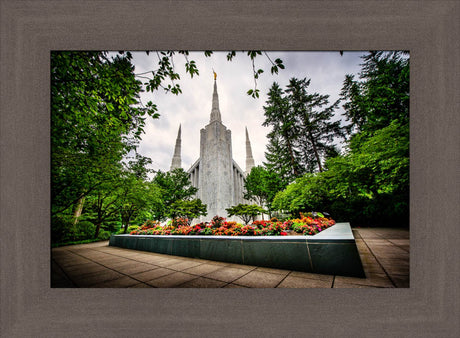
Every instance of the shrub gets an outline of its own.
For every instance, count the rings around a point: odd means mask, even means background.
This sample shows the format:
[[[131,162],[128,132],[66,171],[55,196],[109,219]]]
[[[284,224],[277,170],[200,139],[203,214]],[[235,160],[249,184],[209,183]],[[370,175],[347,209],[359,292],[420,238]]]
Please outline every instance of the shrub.
[[[131,227],[130,225],[127,229],[127,233],[129,233],[140,228],[139,226],[133,225]]]
[[[74,240],[81,240],[93,238],[96,230],[96,227],[92,222],[88,221],[79,221],[74,227],[74,232],[73,234]]]
[[[209,227],[208,227],[201,229],[199,233],[199,235],[213,235],[214,233],[213,229]]]
[[[217,215],[213,217],[210,223],[213,228],[218,228],[222,226],[226,219],[223,217],[217,216]]]
[[[172,220],[171,225],[174,229],[176,227],[189,226],[189,220],[186,218],[182,218],[178,217],[173,219]]]
[[[106,240],[110,239],[111,233],[108,231],[103,230],[99,232],[98,239],[102,240]]]

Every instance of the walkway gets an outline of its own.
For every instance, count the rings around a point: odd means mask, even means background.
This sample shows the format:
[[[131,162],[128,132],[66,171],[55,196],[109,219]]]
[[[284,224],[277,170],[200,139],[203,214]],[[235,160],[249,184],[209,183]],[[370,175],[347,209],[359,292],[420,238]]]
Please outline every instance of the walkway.
[[[362,288],[402,288],[409,287],[409,231],[402,229],[378,228],[358,228],[353,231],[367,278],[358,278],[316,274],[219,262],[131,250],[108,246],[108,241],[95,243],[69,246],[52,249],[52,272],[51,287],[131,288],[166,287],[193,288]]]

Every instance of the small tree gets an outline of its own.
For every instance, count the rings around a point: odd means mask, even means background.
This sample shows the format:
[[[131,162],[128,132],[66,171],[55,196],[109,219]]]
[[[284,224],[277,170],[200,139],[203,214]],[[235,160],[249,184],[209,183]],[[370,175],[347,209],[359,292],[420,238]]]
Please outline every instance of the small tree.
[[[156,217],[160,220],[166,219],[172,209],[172,205],[177,201],[181,200],[183,201],[192,199],[198,189],[192,186],[189,176],[182,168],[178,168],[166,173],[161,171],[158,171],[153,179],[153,181],[161,190],[163,198],[162,204],[157,208],[155,210]]]
[[[261,166],[257,166],[252,168],[251,172],[246,178],[244,183],[245,191],[244,197],[249,200],[253,199],[256,202],[261,206],[265,206],[268,210],[269,217],[271,218],[271,204],[277,192],[284,189],[285,186],[278,175],[274,171],[268,170]]]
[[[245,224],[247,224],[258,215],[262,213],[266,212],[263,208],[259,206],[254,204],[250,205],[246,204],[239,204],[237,205],[226,209],[227,212],[229,217],[233,216],[237,216],[242,219]]]
[[[172,218],[180,217],[188,219],[189,226],[192,220],[192,219],[198,217],[202,215],[203,216],[207,215],[207,205],[203,204],[200,199],[195,199],[190,201],[183,200],[179,200],[173,203],[169,211],[168,216]]]

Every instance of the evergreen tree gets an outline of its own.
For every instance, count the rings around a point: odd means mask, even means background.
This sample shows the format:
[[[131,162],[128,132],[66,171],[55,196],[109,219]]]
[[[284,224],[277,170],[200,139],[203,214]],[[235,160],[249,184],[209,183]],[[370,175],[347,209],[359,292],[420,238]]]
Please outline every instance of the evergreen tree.
[[[268,95],[267,105],[263,107],[264,109],[265,120],[262,126],[271,126],[272,130],[268,135],[269,143],[266,154],[267,163],[266,161],[267,168],[272,169],[276,168],[278,173],[287,181],[291,181],[303,173],[303,169],[300,164],[302,159],[299,152],[295,147],[298,137],[296,127],[296,119],[290,106],[287,97],[283,96],[284,92],[275,81],[270,89]]]
[[[334,110],[338,107],[339,101],[329,105],[329,95],[311,94],[306,92],[311,80],[292,78],[285,92],[275,82],[268,93],[267,105],[263,107],[265,111],[265,119],[264,126],[272,126],[272,130],[268,135],[269,143],[267,147],[265,167],[270,170],[275,170],[286,183],[290,183],[296,178],[308,172],[323,171],[323,162],[325,158],[336,152],[334,144],[335,138],[344,136],[340,121],[332,121]]]
[[[309,94],[307,90],[311,80],[304,79],[300,80],[292,78],[286,90],[288,97],[290,107],[296,119],[297,139],[297,146],[302,157],[302,164],[307,172],[313,172],[317,167],[320,172],[323,171],[322,162],[326,155],[331,152],[334,147],[333,143],[336,137],[343,137],[343,132],[339,121],[332,122],[334,110],[338,108],[339,100],[329,106],[328,95],[321,95],[317,93]]]
[[[353,132],[365,131],[372,132],[390,125],[393,120],[397,120],[403,124],[409,121],[409,59],[406,52],[399,51],[387,52],[379,51],[377,52],[370,52],[366,55],[362,57],[364,61],[362,65],[362,70],[359,75],[360,81],[356,81],[352,75],[347,75],[342,88],[341,96],[344,101],[345,116],[350,123],[348,127],[350,133]]]
[[[291,168],[290,164],[290,159],[289,155],[285,150],[282,139],[280,135],[269,136],[268,144],[267,145],[265,155],[266,161],[262,163],[268,170],[273,172],[277,174],[280,178],[284,186],[288,184],[293,181],[295,177]]]
[[[345,115],[350,122],[349,129],[351,136],[347,143],[348,150],[346,154],[334,156],[334,149],[329,149],[325,155],[328,159],[325,165],[326,171],[312,174],[306,174],[277,194],[272,204],[273,208],[293,213],[312,210],[328,211],[336,220],[349,221],[354,225],[383,226],[403,225],[408,226],[409,222],[409,59],[404,52],[371,52],[365,56],[359,81],[355,81],[351,75],[346,76],[342,92],[342,98],[345,102]]]

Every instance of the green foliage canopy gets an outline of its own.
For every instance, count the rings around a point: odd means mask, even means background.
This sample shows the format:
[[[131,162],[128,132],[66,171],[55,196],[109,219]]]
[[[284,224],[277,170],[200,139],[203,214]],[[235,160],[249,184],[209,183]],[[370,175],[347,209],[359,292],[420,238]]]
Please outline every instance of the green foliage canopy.
[[[277,192],[281,190],[285,187],[279,176],[273,171],[271,171],[261,166],[256,166],[251,169],[251,171],[245,179],[244,183],[245,191],[244,198],[248,200],[255,200],[259,205],[268,207],[269,216],[271,217],[271,204]]]
[[[142,90],[140,82],[135,79],[129,53],[110,59],[105,52],[51,52],[51,183],[52,213],[56,214],[67,209],[102,183],[115,179],[121,172],[121,159],[130,151],[134,149],[143,131],[146,116],[157,118],[156,107],[149,102],[145,107],[138,107],[138,93]]]
[[[173,51],[155,52],[158,59],[158,68],[150,72],[150,77],[134,73],[131,52],[120,52],[114,56],[106,52],[76,51],[52,51],[51,56],[51,204],[53,229],[61,233],[69,232],[81,219],[85,225],[91,219],[96,237],[105,223],[122,222],[126,228],[134,218],[153,217],[160,220],[165,217],[173,201],[189,198],[197,192],[186,180],[187,173],[157,174],[155,183],[149,182],[146,168],[150,160],[136,155],[136,160],[126,164],[127,156],[135,153],[147,118],[158,118],[157,107],[150,102],[142,104],[139,95],[145,85],[146,91],[154,91],[161,88],[176,95],[182,92],[179,85],[180,75],[174,70]],[[259,51],[247,51],[253,66],[254,88],[249,95],[258,98],[257,80],[264,71],[255,67],[255,58],[263,53]],[[192,77],[199,74],[195,61],[189,60],[187,51],[178,51],[186,57],[185,71]],[[284,67],[282,60],[277,59],[273,62],[265,52],[272,65],[270,73],[274,74]],[[231,51],[226,56],[230,62],[237,52]],[[211,56],[212,51],[205,51],[205,56]],[[57,240],[62,240],[63,236],[55,236]]]
[[[328,95],[321,95],[317,93],[310,93],[306,90],[312,80],[292,78],[284,91],[274,82],[268,93],[268,99],[264,108],[265,121],[263,125],[272,127],[271,132],[267,135],[269,142],[265,155],[266,159],[265,165],[268,169],[277,172],[286,184],[291,182],[307,172],[322,171],[323,167],[322,163],[326,157],[337,153],[334,146],[335,138],[345,136],[339,121],[332,122],[334,112],[338,106],[339,100],[329,106]]]
[[[261,207],[259,206],[254,204],[250,205],[246,204],[239,204],[237,205],[226,209],[227,212],[229,217],[233,216],[237,216],[241,218],[245,224],[247,224],[258,215],[263,213],[266,211]]]
[[[189,176],[181,167],[168,172],[158,171],[153,179],[153,181],[160,189],[163,198],[163,202],[160,209],[156,209],[154,213],[158,220],[162,220],[166,219],[171,210],[173,203],[180,200],[190,200],[196,193],[198,189],[192,186]]]
[[[347,75],[342,87],[341,98],[344,102],[345,116],[350,123],[348,127],[349,132],[355,131],[372,131],[380,129],[389,125],[393,120],[397,120],[401,123],[408,120],[409,116],[410,62],[407,52],[396,51],[392,52],[374,51],[363,57],[362,71],[359,75],[360,80],[355,80],[353,75]]]
[[[194,218],[201,216],[207,216],[207,206],[199,199],[194,199],[189,201],[187,200],[178,200],[173,203],[172,204],[169,210],[168,215],[170,218],[174,218],[179,217],[188,219],[189,226],[191,222]]]
[[[349,75],[345,78],[342,93],[346,118],[351,122],[348,128],[349,137],[345,153],[341,155],[331,156],[326,160],[323,172],[305,174],[276,195],[272,204],[272,209],[287,211],[293,214],[303,211],[317,210],[328,211],[337,220],[350,221],[355,225],[408,225],[409,211],[409,59],[406,52],[370,52],[364,59],[360,76],[360,81],[356,81]]]

